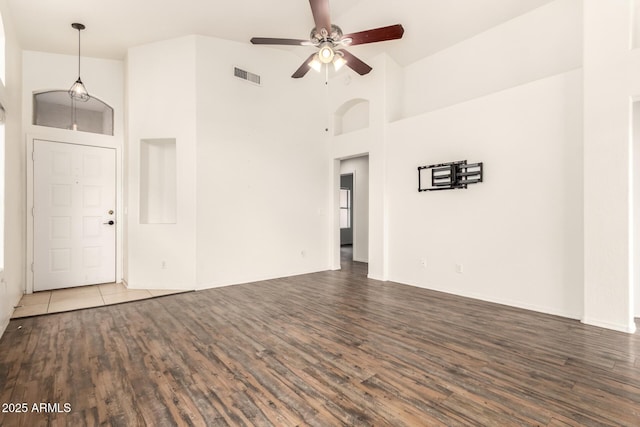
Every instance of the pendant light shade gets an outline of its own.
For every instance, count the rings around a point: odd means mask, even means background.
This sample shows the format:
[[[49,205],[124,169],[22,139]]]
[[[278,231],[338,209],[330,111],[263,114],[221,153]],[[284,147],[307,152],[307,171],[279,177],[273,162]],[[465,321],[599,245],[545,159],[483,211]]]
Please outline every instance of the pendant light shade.
[[[79,77],[69,90],[68,92],[71,98],[84,102],[88,101],[90,97],[83,83]]]
[[[317,72],[320,72],[322,68],[322,63],[319,58],[319,54],[315,54],[312,59],[308,64],[309,66]]]
[[[81,79],[80,74],[80,32],[85,29],[85,25],[78,23],[71,24],[72,28],[78,30],[78,78],[71,87],[68,92],[71,98],[75,100],[85,102],[89,100],[90,96]]]
[[[343,52],[337,52],[340,54],[336,54],[333,63],[335,71],[339,71],[347,62],[344,58],[344,54],[341,53]]]
[[[325,64],[331,63],[333,59],[335,54],[331,42],[324,42],[326,43],[322,43],[320,48],[318,52],[319,61]]]
[[[335,51],[329,47],[324,46],[319,52],[314,55],[311,60],[307,65],[314,70],[319,73],[322,69],[323,64],[333,63],[335,71],[339,71],[347,62],[344,57],[344,53],[340,51]]]

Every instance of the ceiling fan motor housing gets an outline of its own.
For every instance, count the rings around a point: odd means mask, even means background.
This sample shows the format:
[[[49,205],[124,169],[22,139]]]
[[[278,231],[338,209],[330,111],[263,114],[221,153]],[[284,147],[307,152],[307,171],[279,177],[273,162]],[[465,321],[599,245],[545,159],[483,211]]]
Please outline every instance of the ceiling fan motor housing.
[[[321,28],[319,31],[315,26],[312,30],[310,36],[310,40],[314,41],[318,45],[324,42],[330,42],[334,44],[338,42],[342,39],[343,33],[340,27],[336,25],[332,24],[331,27],[331,34],[325,28]]]

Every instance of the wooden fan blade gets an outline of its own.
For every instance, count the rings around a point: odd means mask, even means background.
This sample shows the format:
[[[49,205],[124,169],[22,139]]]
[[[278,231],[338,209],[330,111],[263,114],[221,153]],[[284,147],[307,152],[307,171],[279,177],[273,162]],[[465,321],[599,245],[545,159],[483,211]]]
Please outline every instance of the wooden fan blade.
[[[344,59],[348,62],[345,64],[359,74],[362,75],[368,74],[372,69],[371,67],[347,51],[341,49],[340,52],[344,55]]]
[[[349,46],[370,43],[392,40],[402,38],[405,29],[399,24],[390,26],[384,27],[344,35],[342,39],[350,38],[352,40]]]
[[[278,38],[271,38],[255,37],[250,40],[251,44],[264,45],[304,45],[309,43],[309,40],[292,39]]]
[[[294,73],[291,77],[294,78],[300,78],[305,76],[311,67],[308,65],[311,61],[315,53],[309,56],[305,61]]]
[[[331,33],[331,27],[329,7],[329,0],[309,0],[312,12],[314,19],[316,29],[319,31],[324,27],[328,33]]]

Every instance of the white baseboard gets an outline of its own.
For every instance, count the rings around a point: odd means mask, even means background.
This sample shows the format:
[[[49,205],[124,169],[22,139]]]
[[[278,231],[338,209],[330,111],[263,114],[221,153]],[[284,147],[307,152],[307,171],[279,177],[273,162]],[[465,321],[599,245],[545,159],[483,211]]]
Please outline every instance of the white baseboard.
[[[617,331],[632,334],[636,332],[636,326],[634,322],[627,325],[609,322],[591,318],[586,317],[581,320],[583,324]]]

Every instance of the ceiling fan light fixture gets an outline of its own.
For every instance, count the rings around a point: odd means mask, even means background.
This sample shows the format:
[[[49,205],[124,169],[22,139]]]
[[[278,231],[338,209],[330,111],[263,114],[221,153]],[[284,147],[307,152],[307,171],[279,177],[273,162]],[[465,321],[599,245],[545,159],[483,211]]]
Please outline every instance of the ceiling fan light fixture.
[[[297,79],[304,77],[311,68],[321,72],[323,64],[332,64],[337,71],[345,65],[361,76],[369,73],[373,68],[343,48],[351,46],[395,40],[402,38],[404,33],[402,25],[398,24],[345,34],[339,26],[331,23],[329,11],[329,0],[309,0],[315,26],[311,29],[309,40],[257,37],[250,38],[251,44],[297,46],[315,46],[318,50],[311,54],[290,77]]]
[[[309,66],[317,72],[320,72],[322,68],[322,62],[321,62],[318,54],[317,54],[315,55],[314,55],[312,60],[308,63]]]
[[[85,29],[85,25],[78,23],[72,23],[71,26],[78,31],[78,78],[71,87],[68,92],[71,98],[75,100],[85,102],[89,100],[90,96],[80,77],[80,57],[81,59],[80,50],[80,32]]]
[[[335,71],[339,71],[347,62],[342,55],[336,55],[333,61],[333,63]]]
[[[321,45],[318,55],[319,59],[322,63],[327,64],[331,63],[334,59],[335,53],[332,46],[330,42],[326,42]]]

